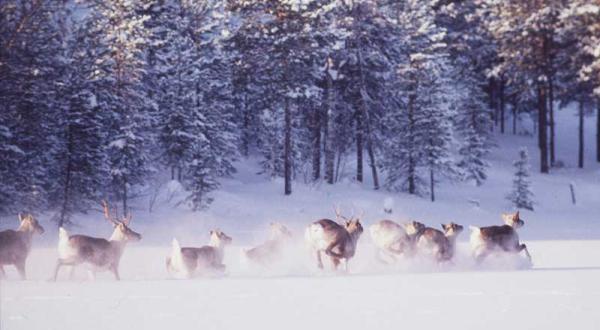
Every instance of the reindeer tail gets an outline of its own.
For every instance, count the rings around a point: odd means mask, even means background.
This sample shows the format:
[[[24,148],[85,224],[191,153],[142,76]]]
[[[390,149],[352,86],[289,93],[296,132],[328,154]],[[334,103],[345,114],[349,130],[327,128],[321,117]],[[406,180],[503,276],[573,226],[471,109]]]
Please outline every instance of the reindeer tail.
[[[479,233],[481,228],[479,227],[473,226],[469,226],[470,230],[474,233]]]
[[[166,263],[167,271],[171,273],[172,272],[178,272],[183,270],[183,256],[181,251],[181,247],[177,239],[174,238],[172,241],[172,251],[170,256],[166,258]]]
[[[58,251],[59,257],[62,258],[68,258],[74,255],[75,253],[74,249],[70,246],[69,241],[69,233],[62,227],[60,227],[59,230]]]
[[[62,227],[60,227],[59,230],[59,245],[62,242],[67,242],[69,239],[69,235],[67,231]]]
[[[173,255],[182,253],[181,252],[181,247],[177,239],[175,238],[173,238],[172,243],[172,249]]]

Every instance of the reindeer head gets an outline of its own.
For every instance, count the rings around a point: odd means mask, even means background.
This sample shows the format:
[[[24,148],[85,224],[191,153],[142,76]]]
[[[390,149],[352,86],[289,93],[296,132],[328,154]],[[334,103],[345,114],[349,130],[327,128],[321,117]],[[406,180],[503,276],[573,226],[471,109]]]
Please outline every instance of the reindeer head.
[[[290,239],[292,238],[292,234],[286,226],[282,224],[278,223],[271,223],[270,226],[270,239],[272,240],[285,239]]]
[[[20,225],[18,229],[20,231],[31,233],[43,234],[44,233],[44,229],[38,222],[31,214],[27,214],[24,216],[21,214],[18,215],[20,221]]]
[[[423,224],[419,222],[415,221],[411,221],[405,224],[404,223],[404,227],[407,235],[414,235],[422,231],[426,226]]]
[[[232,243],[232,238],[227,235],[221,231],[219,230],[211,230],[210,233],[210,245],[212,246],[219,247],[223,247]]]
[[[141,241],[142,235],[132,230],[129,226],[132,219],[131,211],[120,219],[122,220],[118,220],[118,215],[115,207],[114,213],[114,217],[112,217],[109,211],[109,207],[107,201],[102,201],[105,219],[114,225],[114,230],[111,236],[110,240],[127,242],[125,241]]]
[[[357,217],[356,219],[348,220],[345,222],[344,226],[349,233],[352,234],[359,235],[363,233],[364,229],[360,222],[360,221]]]
[[[512,214],[508,213],[504,213],[502,214],[502,218],[506,225],[510,226],[516,229],[521,227],[524,225],[524,221],[520,218],[519,211],[515,212],[517,213]]]
[[[452,222],[448,224],[443,224],[441,225],[443,229],[446,236],[456,236],[462,232],[464,228],[463,227],[463,226]]]

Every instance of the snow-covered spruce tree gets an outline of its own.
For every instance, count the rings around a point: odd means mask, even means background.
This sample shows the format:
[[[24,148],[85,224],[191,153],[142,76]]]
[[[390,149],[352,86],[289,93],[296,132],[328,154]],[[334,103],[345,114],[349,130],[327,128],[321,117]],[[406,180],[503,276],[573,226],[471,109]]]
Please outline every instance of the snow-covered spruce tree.
[[[596,50],[600,37],[600,4],[589,1],[580,1],[571,4],[564,9],[560,17],[562,23],[558,33],[566,50],[559,53],[558,58],[560,69],[557,74],[561,82],[559,92],[559,98],[564,105],[573,102],[579,103],[579,131],[578,165],[581,169],[584,165],[584,130],[585,108],[591,108],[600,98],[600,53]],[[597,153],[600,157],[600,134],[597,138]],[[597,125],[597,131],[600,132],[600,116]]]
[[[464,179],[480,185],[487,179],[486,171],[489,166],[485,158],[493,144],[491,133],[492,122],[491,118],[492,114],[489,101],[483,87],[489,82],[485,71],[492,65],[495,58],[495,49],[493,40],[486,30],[483,21],[483,16],[479,15],[483,6],[480,1],[463,1],[465,2],[439,3],[436,16],[436,23],[447,31],[443,40],[448,44],[449,63],[453,69],[451,91],[448,95],[456,106],[453,122],[459,139],[460,146],[458,152],[460,157],[457,164]]]
[[[515,172],[513,182],[513,190],[506,198],[517,208],[521,208],[529,210],[533,210],[533,194],[530,188],[531,184],[529,177],[530,177],[530,168],[527,149],[522,147],[519,151],[519,160],[514,161],[513,165],[515,168]]]
[[[128,202],[133,193],[132,188],[145,182],[148,175],[153,169],[149,160],[148,146],[152,144],[153,136],[150,128],[150,119],[147,112],[147,91],[142,79],[144,70],[144,48],[147,44],[147,30],[143,27],[147,16],[139,15],[141,2],[126,0],[92,2],[84,22],[91,36],[98,39],[98,48],[94,50],[96,57],[94,75],[97,87],[93,92],[98,102],[98,111],[106,112],[108,142],[106,149],[109,166],[109,175],[112,198],[122,201],[123,213],[128,211]]]
[[[564,2],[556,0],[543,1],[530,3],[516,0],[499,1],[485,0],[489,9],[486,24],[489,32],[495,40],[498,46],[498,56],[503,60],[496,64],[491,73],[501,77],[509,83],[516,80],[523,82],[516,90],[528,89],[530,95],[535,95],[537,99],[538,131],[538,145],[540,149],[540,172],[547,174],[554,157],[554,126],[553,111],[556,77],[556,73],[558,69],[557,53],[563,46],[559,43],[557,31],[559,22],[558,17]]]
[[[443,42],[444,30],[435,25],[431,7],[424,6],[422,2],[409,1],[397,8],[398,21],[402,29],[402,34],[406,36],[401,47],[407,53],[398,61],[397,80],[394,85],[396,92],[395,98],[398,110],[388,112],[385,119],[386,127],[386,152],[383,167],[387,174],[386,186],[390,189],[404,191],[419,195],[425,192],[426,182],[429,181],[430,197],[435,200],[434,188],[437,176],[454,175],[454,167],[450,159],[450,147],[453,142],[452,125],[453,108],[449,105],[454,101],[447,97],[452,74],[447,62],[448,55]],[[429,180],[424,177],[425,173]]]
[[[568,77],[576,79],[577,88],[570,88],[570,92],[579,91],[580,98],[590,98],[587,89],[592,86],[596,103],[597,111],[596,134],[596,159],[600,163],[600,53],[597,45],[600,44],[600,5],[597,1],[591,0],[576,0],[570,2],[562,11],[560,17],[561,26],[558,33],[562,40],[569,45],[559,58],[563,59],[560,64],[565,64],[559,72]],[[573,79],[566,80],[572,83]],[[580,154],[581,164],[583,160]],[[580,88],[584,89],[582,94]]]
[[[338,52],[337,59],[339,70],[344,78],[337,84],[341,87],[340,96],[345,101],[341,104],[347,106],[346,111],[351,112],[354,123],[356,158],[356,181],[363,182],[363,154],[366,150],[373,180],[374,188],[379,189],[379,180],[376,147],[379,143],[382,128],[378,124],[385,113],[394,108],[394,103],[389,101],[392,82],[395,77],[394,72],[394,64],[399,55],[400,44],[398,28],[390,18],[379,7],[377,1],[354,1],[342,2],[338,11],[339,24],[344,27],[347,34],[345,42],[345,47]]]
[[[67,45],[68,49],[64,56],[67,62],[63,72],[61,96],[64,100],[64,105],[58,118],[59,138],[53,149],[53,155],[57,162],[57,166],[54,170],[55,183],[50,199],[51,205],[56,205],[57,211],[55,218],[59,226],[69,222],[72,215],[77,212],[86,212],[90,207],[101,199],[109,177],[105,147],[107,140],[107,112],[102,111],[95,94],[95,90],[103,88],[93,79],[89,79],[97,68],[95,64],[97,57],[98,39],[90,35],[86,25],[81,26],[79,21],[75,20],[70,25]]]
[[[33,212],[45,210],[48,206],[48,198],[54,184],[52,173],[57,164],[52,156],[52,151],[57,142],[57,120],[63,105],[59,93],[59,83],[64,63],[61,57],[64,45],[62,41],[61,26],[64,16],[64,2],[47,0],[34,1],[24,0],[7,0],[0,2],[0,152],[0,213]]]
[[[227,27],[222,2],[214,1],[199,3],[184,1],[170,1],[163,4],[148,23],[150,27],[153,41],[154,62],[151,69],[154,73],[157,89],[152,92],[159,109],[159,120],[157,125],[164,164],[171,172],[172,179],[180,181],[188,193],[183,201],[194,210],[204,209],[212,200],[208,194],[218,187],[218,178],[230,174],[234,171],[232,163],[237,154],[237,136],[232,116],[234,109],[233,103],[229,54],[225,53],[221,47],[223,35]]]
[[[303,141],[310,139],[310,134],[301,134],[303,125],[296,124],[305,117],[302,113],[309,106],[314,106],[313,100],[321,97],[321,88],[317,85],[324,60],[318,61],[315,55],[322,53],[321,41],[315,37],[319,27],[311,22],[319,15],[312,15],[322,4],[318,1],[307,3],[298,3],[274,1],[253,2],[241,2],[234,7],[239,23],[234,39],[238,42],[243,42],[243,61],[254,69],[252,78],[245,90],[259,93],[261,101],[252,104],[255,108],[257,118],[261,121],[257,126],[261,128],[258,133],[258,150],[264,155],[263,167],[271,176],[284,176],[284,194],[292,194],[292,181],[299,164],[310,160],[310,152],[305,149],[308,144]]]

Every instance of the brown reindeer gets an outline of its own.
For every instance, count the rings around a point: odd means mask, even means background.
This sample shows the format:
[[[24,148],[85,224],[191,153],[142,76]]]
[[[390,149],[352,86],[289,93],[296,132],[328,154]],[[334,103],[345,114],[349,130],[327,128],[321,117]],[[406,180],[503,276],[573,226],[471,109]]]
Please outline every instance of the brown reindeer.
[[[449,261],[453,258],[455,250],[455,244],[456,238],[463,230],[463,226],[451,222],[450,224],[442,224],[443,232],[433,228],[426,228],[422,230],[417,239],[416,247],[419,253],[434,257],[437,262],[445,262]]]
[[[288,228],[282,224],[278,223],[270,223],[270,236],[267,241],[253,248],[244,251],[244,255],[251,261],[262,266],[266,267],[280,260],[284,251],[283,251],[292,238],[292,235]]]
[[[344,265],[344,271],[348,272],[348,260],[354,256],[357,242],[363,232],[363,228],[358,218],[344,218],[336,208],[336,213],[337,217],[345,220],[345,224],[341,225],[334,221],[329,219],[321,219],[309,225],[305,232],[305,239],[308,246],[315,252],[317,260],[317,266],[323,270],[323,266],[321,253],[324,253],[331,258],[333,265],[336,270],[342,261]]]
[[[210,233],[210,240],[209,245],[200,247],[185,247],[181,248],[177,240],[173,238],[173,243],[171,256],[166,258],[166,263],[167,271],[173,275],[181,274],[187,278],[193,277],[194,275],[206,273],[212,273],[216,272],[221,273],[225,270],[225,265],[223,264],[224,248],[232,243],[232,238],[228,236],[220,230],[212,230]]]
[[[32,215],[30,214],[23,216],[19,213],[20,227],[16,230],[7,230],[0,232],[0,278],[5,276],[3,265],[14,265],[19,273],[20,276],[23,280],[26,279],[26,260],[31,249],[33,234],[44,234],[44,229]]]
[[[414,256],[416,237],[426,227],[421,223],[414,220],[402,225],[390,220],[382,220],[370,227],[371,237],[377,249],[377,256],[381,261],[386,263],[395,262],[399,256],[410,257]]]
[[[505,225],[500,226],[478,227],[471,226],[470,246],[471,245],[474,257],[478,263],[482,262],[489,254],[495,251],[501,251],[513,253],[519,253],[523,250],[531,263],[531,257],[525,244],[520,244],[518,235],[516,229],[523,226],[524,222],[520,217],[518,210],[515,214],[501,214]]]
[[[63,228],[59,228],[58,258],[53,278],[56,281],[60,268],[65,265],[74,267],[82,263],[86,263],[92,265],[91,274],[93,277],[97,271],[110,270],[114,275],[116,280],[120,280],[119,269],[119,263],[126,245],[130,241],[137,241],[141,240],[141,235],[129,228],[132,217],[130,213],[119,221],[115,210],[115,218],[111,217],[107,203],[103,200],[104,217],[115,226],[111,237],[107,240],[103,238],[99,238],[82,235],[69,235],[67,231]]]

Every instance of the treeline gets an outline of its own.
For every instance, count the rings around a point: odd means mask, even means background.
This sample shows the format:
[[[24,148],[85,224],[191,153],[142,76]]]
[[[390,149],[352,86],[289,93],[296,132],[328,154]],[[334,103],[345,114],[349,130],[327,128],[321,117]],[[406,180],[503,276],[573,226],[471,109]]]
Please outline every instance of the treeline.
[[[147,191],[158,175],[166,171],[186,189],[187,197],[183,202],[196,211],[210,205],[210,192],[219,187],[218,178],[233,173],[236,158],[259,154],[264,175],[284,178],[284,194],[291,194],[293,181],[337,183],[347,172],[346,164],[353,164],[352,179],[362,183],[367,174],[375,187],[434,197],[436,184],[441,180],[468,180],[480,185],[486,180],[486,155],[493,146],[492,133],[496,128],[504,134],[511,118],[513,134],[523,113],[536,119],[542,168],[546,174],[555,163],[554,104],[579,102],[582,131],[586,113],[600,107],[600,7],[594,0],[560,1],[307,0],[301,1],[247,0],[86,0],[4,0],[0,5],[0,213],[52,211],[59,223],[68,222],[72,214],[89,210],[101,197],[121,202],[124,211],[131,199]],[[583,168],[583,148],[578,162]],[[600,134],[597,153],[600,162]]]

